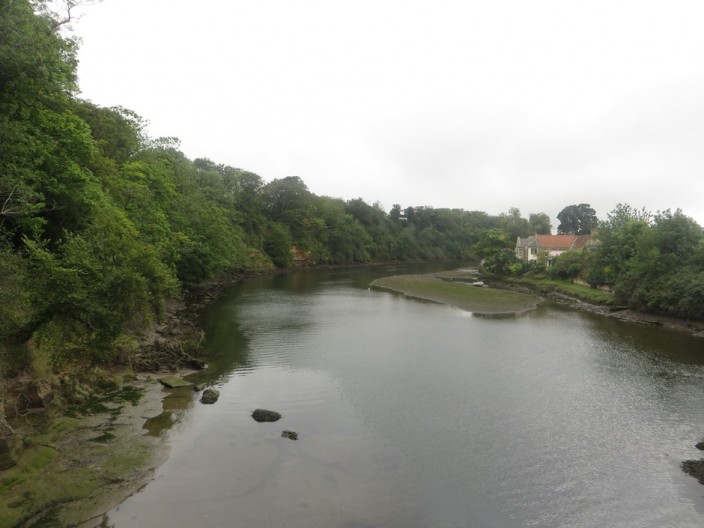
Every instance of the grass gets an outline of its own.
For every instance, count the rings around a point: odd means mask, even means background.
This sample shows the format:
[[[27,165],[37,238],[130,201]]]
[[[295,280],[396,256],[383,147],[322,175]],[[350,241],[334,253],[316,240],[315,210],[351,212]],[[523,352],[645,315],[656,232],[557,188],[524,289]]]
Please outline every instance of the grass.
[[[506,313],[517,312],[534,309],[540,299],[533,295],[501,289],[476,287],[466,282],[460,281],[443,280],[432,274],[427,275],[407,275],[395,276],[378,279],[371,283],[372,287],[404,293],[408,296],[448,304],[468,311],[480,313]]]
[[[592,288],[588,285],[576,284],[568,280],[564,280],[532,277],[523,277],[519,279],[510,279],[510,282],[527,285],[535,289],[542,294],[546,293],[555,292],[570,296],[589,303],[605,305],[613,303],[613,296],[607,292],[598,289]]]

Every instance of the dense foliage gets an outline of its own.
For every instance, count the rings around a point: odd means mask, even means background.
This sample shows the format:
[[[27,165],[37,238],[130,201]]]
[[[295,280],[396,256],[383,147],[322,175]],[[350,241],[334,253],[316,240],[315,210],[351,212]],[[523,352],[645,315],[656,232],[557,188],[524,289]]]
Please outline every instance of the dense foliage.
[[[607,215],[607,219],[598,223],[598,229],[594,234],[595,244],[581,251],[564,252],[547,271],[553,278],[582,279],[593,287],[603,288],[613,292],[613,303],[641,311],[695,320],[704,320],[704,229],[678,209],[674,212],[667,210],[653,214],[647,211],[636,209],[626,204],[618,204],[616,208]]]
[[[560,222],[557,228],[558,234],[570,234],[585,235],[590,234],[597,225],[598,221],[595,210],[588,204],[581,203],[577,205],[570,205],[565,207],[558,213],[557,217]]]
[[[265,182],[256,174],[203,159],[187,159],[174,138],[149,139],[142,117],[122,107],[104,108],[76,97],[76,42],[64,33],[66,20],[51,13],[43,0],[0,0],[0,271],[0,364],[5,375],[86,360],[101,362],[120,361],[137,346],[132,336],[162,316],[166,300],[183,295],[200,282],[234,270],[258,270],[295,265],[359,263],[376,261],[468,258],[485,231],[499,226],[499,219],[480,212],[394,205],[388,214],[380,205],[315,195],[299,177],[292,176]]]
[[[76,97],[76,43],[61,34],[61,22],[44,8],[44,1],[0,0],[0,367],[4,376],[32,370],[39,372],[80,361],[121,362],[136,349],[135,335],[162,316],[166,301],[181,296],[201,282],[235,270],[263,270],[294,265],[342,264],[381,261],[483,258],[486,269],[499,274],[525,271],[512,253],[516,237],[551,232],[549,217],[541,212],[524,219],[517,208],[496,217],[479,211],[393,205],[387,213],[380,204],[315,195],[299,177],[291,176],[266,182],[256,174],[207,160],[186,158],[175,138],[148,138],[142,117],[122,107],[105,108]],[[619,298],[637,307],[681,316],[704,318],[703,292],[704,252],[701,228],[678,212],[641,217],[626,207],[600,226],[601,245],[588,258],[581,256],[567,267],[566,275],[588,275],[591,284],[612,286]]]

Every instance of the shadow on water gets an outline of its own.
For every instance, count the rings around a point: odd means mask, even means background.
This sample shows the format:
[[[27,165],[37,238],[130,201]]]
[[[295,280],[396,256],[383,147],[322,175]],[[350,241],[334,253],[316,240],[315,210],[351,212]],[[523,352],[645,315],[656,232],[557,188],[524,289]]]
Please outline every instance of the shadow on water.
[[[702,347],[692,346],[697,339],[683,332],[655,326],[651,326],[630,322],[621,321],[607,317],[585,313],[582,317],[593,321],[592,327],[597,337],[613,346],[631,353],[654,364],[668,363],[704,367],[704,341],[699,337]]]

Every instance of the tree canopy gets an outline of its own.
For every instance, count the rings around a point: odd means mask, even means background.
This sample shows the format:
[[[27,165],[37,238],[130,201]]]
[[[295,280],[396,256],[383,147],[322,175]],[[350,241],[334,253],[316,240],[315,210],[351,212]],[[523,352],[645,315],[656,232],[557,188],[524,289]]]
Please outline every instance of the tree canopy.
[[[594,209],[588,204],[581,203],[577,205],[571,205],[567,206],[558,213],[557,217],[560,222],[557,229],[558,234],[572,234],[583,235],[590,234],[597,225],[598,220]]]

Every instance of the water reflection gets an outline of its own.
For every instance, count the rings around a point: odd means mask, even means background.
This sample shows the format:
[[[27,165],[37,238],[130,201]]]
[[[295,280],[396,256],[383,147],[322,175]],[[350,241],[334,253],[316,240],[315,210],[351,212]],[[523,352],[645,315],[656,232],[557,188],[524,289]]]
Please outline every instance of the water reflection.
[[[162,400],[162,405],[163,411],[158,415],[147,419],[143,426],[148,436],[160,437],[175,424],[180,422],[183,418],[188,410],[192,408],[194,404],[194,398],[193,391],[189,386],[176,389],[168,389],[169,393]]]
[[[704,418],[704,358],[698,357],[702,342],[551,305],[510,317],[468,316],[453,308],[370,291],[365,286],[390,270],[375,268],[265,277],[243,283],[206,315],[207,343],[215,355],[213,372],[198,375],[218,384],[221,396],[217,404],[188,412],[190,423],[172,435],[173,453],[155,481],[109,516],[116,526],[243,526],[420,528],[429,526],[540,527],[664,526],[701,527],[701,493],[689,493],[697,482],[681,472],[680,461],[689,458]],[[274,424],[255,423],[250,412],[260,406],[282,412],[282,420]],[[280,436],[284,429],[300,432],[297,443]]]

